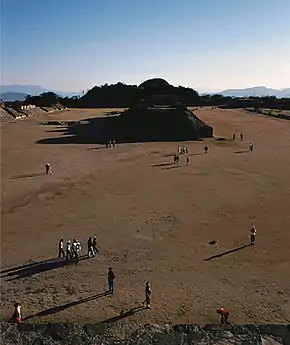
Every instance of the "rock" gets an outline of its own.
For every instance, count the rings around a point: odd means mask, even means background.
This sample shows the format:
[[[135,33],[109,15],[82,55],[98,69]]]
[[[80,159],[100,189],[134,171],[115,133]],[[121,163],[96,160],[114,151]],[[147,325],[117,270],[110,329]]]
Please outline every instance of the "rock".
[[[18,326],[13,325],[6,322],[1,322],[1,339],[3,344],[19,344],[52,345],[56,344],[73,345],[89,344],[104,345],[151,345],[155,344],[160,345],[209,345],[207,344],[217,345],[289,345],[290,325],[228,325],[224,326],[218,325],[207,325],[203,327],[196,325],[188,325],[148,324],[140,327],[126,339],[119,339],[114,333],[112,325],[98,324],[72,325],[70,324],[22,324]]]

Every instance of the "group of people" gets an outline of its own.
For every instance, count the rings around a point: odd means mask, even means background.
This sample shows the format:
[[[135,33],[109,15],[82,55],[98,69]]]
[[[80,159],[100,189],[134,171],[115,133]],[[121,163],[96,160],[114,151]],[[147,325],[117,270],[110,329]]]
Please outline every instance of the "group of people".
[[[64,240],[62,237],[59,242],[58,249],[59,249],[58,253],[58,257],[63,259],[75,261],[77,264],[79,261],[80,254],[82,247],[81,249],[81,244],[79,240],[75,239],[72,240],[74,241],[68,240],[66,244],[66,249],[64,249]],[[96,236],[92,237],[91,235],[88,240],[88,254],[87,252],[88,257],[94,257],[98,251],[97,244]]]
[[[116,141],[114,140],[108,140],[110,141],[106,143],[106,148],[109,148],[117,146],[116,145]]]
[[[21,307],[20,303],[16,302],[15,304],[14,302],[14,311],[12,315],[11,320],[15,325],[22,323]],[[152,292],[151,287],[149,282],[146,282],[145,289],[145,299],[142,303],[142,305],[149,309],[151,308],[151,296]],[[112,267],[111,266],[108,270],[107,276],[108,282],[108,293],[114,294],[114,281],[116,277]]]
[[[254,149],[254,144],[251,142],[250,141],[249,147],[249,151],[251,151],[251,153]],[[240,140],[243,141],[244,137],[244,135],[242,131],[240,134]],[[236,133],[233,133],[232,136],[232,138],[235,142],[236,138]]]
[[[79,256],[79,252],[81,248],[80,242],[74,238],[72,245],[70,240],[67,241],[66,254],[64,250],[63,239],[59,240],[59,257],[68,258],[69,257],[78,261]],[[92,235],[88,240],[88,256],[91,257],[95,256],[98,251],[96,240],[96,236],[92,237]],[[112,267],[109,267],[107,275],[108,283],[108,292],[112,294],[114,293],[114,281],[116,277],[115,273]],[[149,309],[151,308],[151,296],[152,292],[151,287],[149,282],[146,282],[145,287],[145,299],[142,303],[142,305]],[[22,323],[21,316],[21,303],[14,303],[14,312],[12,316],[12,321],[16,324]],[[221,317],[221,324],[228,324],[229,313],[228,309],[222,307],[216,311]],[[250,231],[250,244],[255,246],[256,242],[256,228],[254,224]]]
[[[188,154],[188,150],[187,146],[183,146],[183,147],[179,145],[178,144],[177,153],[178,154]]]
[[[241,131],[240,136],[240,140],[243,141],[244,137],[244,135]],[[237,134],[233,133],[232,138],[234,140],[236,140],[236,135]]]

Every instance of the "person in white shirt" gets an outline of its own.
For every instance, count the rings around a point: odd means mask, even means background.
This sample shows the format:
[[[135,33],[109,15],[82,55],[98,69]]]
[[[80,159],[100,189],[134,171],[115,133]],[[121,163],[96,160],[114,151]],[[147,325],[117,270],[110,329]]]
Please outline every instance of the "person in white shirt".
[[[73,258],[72,249],[72,245],[70,240],[67,241],[66,250],[66,259],[68,262],[69,258],[71,259]]]
[[[251,245],[255,245],[256,243],[256,229],[254,225],[253,225],[250,232],[250,239]]]
[[[79,257],[81,249],[81,246],[79,241],[77,240],[76,239],[74,244],[75,246],[75,250],[74,248],[75,252],[75,260],[77,264],[79,261]]]
[[[60,258],[62,258],[60,257],[65,258],[64,245],[64,241],[62,238],[59,242],[59,252],[58,257]]]

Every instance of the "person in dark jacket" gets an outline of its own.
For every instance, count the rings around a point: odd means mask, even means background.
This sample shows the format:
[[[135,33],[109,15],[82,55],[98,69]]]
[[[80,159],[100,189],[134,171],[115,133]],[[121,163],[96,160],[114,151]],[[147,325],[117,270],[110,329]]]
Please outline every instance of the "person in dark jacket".
[[[114,292],[114,285],[115,273],[114,273],[112,268],[110,267],[108,271],[108,280],[109,292],[113,294]]]
[[[94,249],[93,246],[93,242],[92,237],[89,237],[88,242],[88,257],[94,257],[95,255]]]
[[[146,308],[150,309],[151,307],[151,296],[152,292],[151,290],[150,283],[148,282],[146,282],[145,289],[145,299],[143,303],[144,306],[146,303]]]
[[[93,241],[92,247],[93,247],[94,254],[96,255],[97,251],[98,253],[99,251],[97,247],[97,241],[96,236],[94,236]]]

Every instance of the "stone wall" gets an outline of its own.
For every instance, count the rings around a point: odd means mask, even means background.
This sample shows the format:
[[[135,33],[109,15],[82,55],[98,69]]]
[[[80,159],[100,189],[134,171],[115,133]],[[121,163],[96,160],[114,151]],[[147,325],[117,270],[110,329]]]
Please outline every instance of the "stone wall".
[[[89,324],[83,325],[57,324],[24,324],[16,326],[3,322],[1,324],[1,345],[27,344],[64,345],[118,345],[151,345],[155,344],[160,345],[228,345],[232,344],[239,345],[290,345],[290,325],[231,325],[225,326],[213,325],[209,325],[202,327],[195,325],[146,325],[141,327],[124,339],[114,335],[113,326],[106,324]]]

